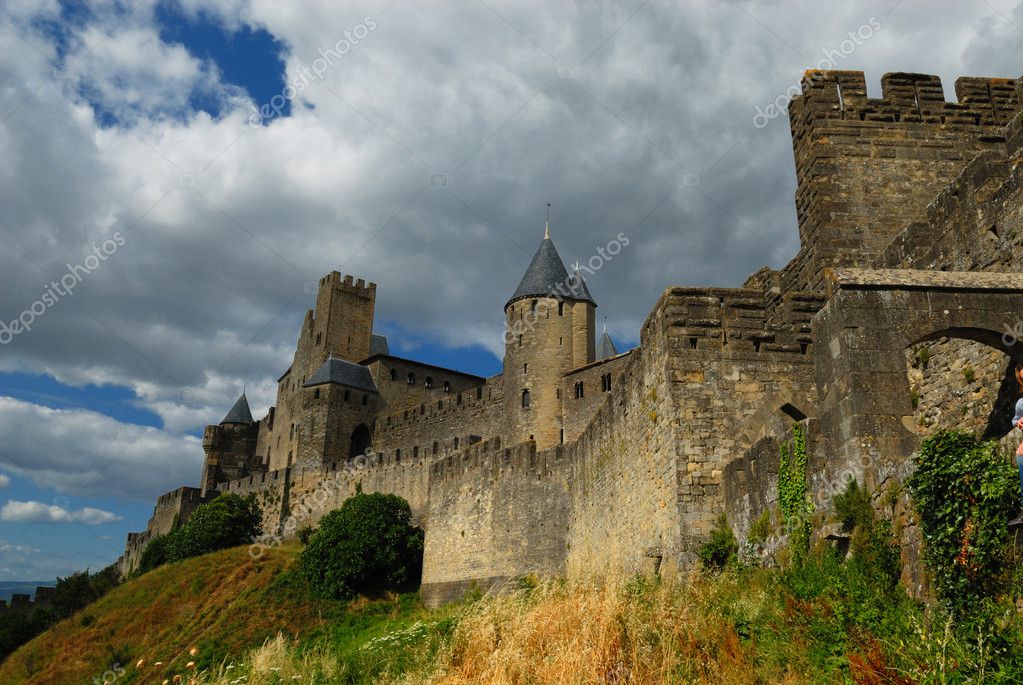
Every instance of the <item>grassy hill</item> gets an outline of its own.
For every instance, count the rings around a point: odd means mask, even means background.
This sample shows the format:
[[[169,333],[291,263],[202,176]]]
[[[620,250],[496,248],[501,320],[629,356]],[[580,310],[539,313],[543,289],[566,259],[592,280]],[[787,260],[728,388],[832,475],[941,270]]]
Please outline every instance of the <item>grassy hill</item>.
[[[482,597],[428,612],[412,594],[341,604],[313,598],[296,570],[298,547],[287,545],[254,562],[241,547],[166,566],[130,581],[25,645],[0,666],[0,684],[103,683],[163,683],[165,679],[200,685],[282,685],[286,683],[486,685],[716,683],[847,683],[909,685],[913,683],[1021,682],[1023,675],[1023,622],[1008,598],[999,605],[995,621],[953,633],[943,615],[913,601],[899,587],[877,582],[873,568],[825,558],[794,569],[737,568],[664,580],[632,578],[536,582],[524,578],[517,593]]]
[[[338,603],[311,598],[303,580],[294,570],[299,549],[296,545],[274,549],[257,561],[250,558],[244,546],[164,566],[122,585],[82,611],[61,622],[17,650],[0,667],[0,683],[11,685],[22,683],[45,684],[103,682],[103,674],[119,683],[160,682],[165,678],[218,666],[229,656],[243,654],[279,634],[301,641],[329,635],[335,643],[348,639],[363,641],[413,623],[423,611],[414,595],[354,604],[346,608]],[[141,669],[134,668],[140,659],[145,661]]]

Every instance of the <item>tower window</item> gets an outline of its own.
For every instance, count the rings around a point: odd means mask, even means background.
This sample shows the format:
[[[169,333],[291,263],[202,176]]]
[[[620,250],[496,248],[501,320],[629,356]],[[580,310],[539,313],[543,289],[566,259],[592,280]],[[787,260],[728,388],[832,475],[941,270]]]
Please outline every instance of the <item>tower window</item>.
[[[345,402],[349,401],[350,397],[350,391],[345,389],[344,393],[343,398]]]
[[[563,316],[564,310],[564,303],[563,301],[559,301],[558,306],[558,314],[559,316]]]
[[[530,309],[530,313],[535,316],[537,309],[537,300],[532,300],[531,303]]]
[[[322,332],[316,334],[316,344],[317,346],[321,344]]]
[[[433,389],[433,381],[432,377],[427,376],[425,380],[425,387],[429,389]]]
[[[523,366],[523,372],[524,374],[528,373],[528,363],[524,363]]]
[[[518,346],[521,347],[523,343],[523,336],[520,334],[518,337]]]
[[[556,399],[560,400],[561,398],[560,388],[557,388],[556,391]]]
[[[561,444],[564,444],[564,431],[565,430],[561,429],[559,439]]]
[[[396,369],[390,369],[390,380],[392,381],[396,381],[398,373]]]
[[[610,372],[609,374],[605,374],[601,376],[602,386],[602,391],[607,392],[611,390],[612,381]]]
[[[559,337],[559,346],[563,346],[563,337]]]
[[[434,441],[432,445],[432,452],[435,456],[438,453],[439,445],[437,441]]]
[[[581,380],[580,382],[575,383],[575,399],[582,399],[584,396],[584,384]]]
[[[444,392],[450,392],[451,390],[451,386],[450,381],[444,381],[443,384],[443,388]]]
[[[459,446],[459,438],[457,437],[455,437],[453,443],[455,449],[457,449]]]
[[[320,395],[320,391],[318,388],[314,390],[314,399],[319,399]]]
[[[418,458],[419,450],[418,446],[414,446],[413,449],[412,457],[415,458],[413,459]]]
[[[407,376],[407,383],[410,385],[414,385],[416,381],[416,378],[414,373],[413,372],[409,372]]]
[[[530,404],[530,394],[528,389],[523,389],[521,396],[521,404],[522,408],[529,408]]]

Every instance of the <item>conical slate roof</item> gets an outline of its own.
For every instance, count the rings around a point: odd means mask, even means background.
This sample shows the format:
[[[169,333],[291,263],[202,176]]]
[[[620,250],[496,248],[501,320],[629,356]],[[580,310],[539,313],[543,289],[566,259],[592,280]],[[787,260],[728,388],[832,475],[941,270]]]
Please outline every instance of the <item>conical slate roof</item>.
[[[516,300],[527,297],[556,297],[590,302],[596,306],[580,274],[576,272],[570,276],[549,235],[544,238],[513,295],[506,304],[506,307]]]
[[[597,344],[596,351],[596,359],[599,361],[618,355],[618,352],[606,329],[605,329],[600,339]]]
[[[331,357],[305,381],[304,388],[329,383],[334,383],[354,388],[374,392],[378,391],[368,367],[345,360]]]
[[[254,422],[251,413],[250,408],[245,393],[243,392],[220,424],[227,424],[231,423],[242,424],[250,424]]]

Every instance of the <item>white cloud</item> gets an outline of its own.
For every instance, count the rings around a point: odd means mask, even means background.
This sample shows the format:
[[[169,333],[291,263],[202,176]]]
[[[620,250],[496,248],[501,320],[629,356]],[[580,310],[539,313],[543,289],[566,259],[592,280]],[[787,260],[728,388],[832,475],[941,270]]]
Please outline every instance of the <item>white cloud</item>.
[[[111,512],[89,507],[74,511],[55,505],[47,505],[41,502],[10,500],[0,508],[0,521],[24,523],[80,523],[88,525],[100,525],[120,521],[122,517]]]
[[[11,481],[10,477],[5,474],[0,474],[0,488],[6,488],[10,486]]]
[[[160,494],[198,479],[202,460],[201,442],[196,438],[119,422],[109,417],[87,410],[56,410],[9,398],[0,397],[0,466],[10,471],[30,478],[38,485],[74,495],[98,497],[109,496],[150,502]]]
[[[6,543],[0,540],[0,553],[7,555],[10,554],[31,555],[41,553],[40,549],[28,546]]]
[[[202,450],[179,434],[219,420],[246,383],[257,414],[274,400],[274,381],[288,365],[304,310],[313,303],[303,287],[333,268],[378,282],[377,325],[453,346],[477,344],[500,354],[501,312],[542,235],[544,202],[551,198],[553,235],[565,260],[585,259],[620,230],[629,233],[632,245],[591,279],[590,288],[617,339],[635,340],[649,309],[667,284],[735,285],[766,262],[781,267],[797,250],[791,142],[784,116],[762,129],[752,127],[755,108],[775,101],[804,71],[882,9],[867,1],[820,9],[819,3],[495,3],[480,4],[362,3],[186,0],[187,10],[265,28],[284,44],[288,83],[369,15],[377,28],[300,94],[291,117],[257,129],[248,125],[249,104],[206,58],[161,40],[151,1],[139,3],[126,20],[119,3],[91,3],[91,18],[70,30],[63,71],[55,39],[41,27],[60,18],[59,4],[20,1],[0,7],[0,87],[5,105],[0,127],[0,273],[0,320],[10,321],[38,298],[48,284],[116,230],[127,244],[4,349],[0,369],[49,373],[68,383],[102,382],[130,386],[165,421],[166,431],[147,431],[86,412],[54,413],[11,403],[0,405],[0,465],[43,484],[79,493],[148,497],[197,478]],[[1022,72],[1012,26],[981,0],[929,12],[918,3],[890,3],[878,32],[837,67],[865,70],[873,95],[885,70],[940,72],[949,98],[957,74],[1014,76]],[[183,112],[196,91],[222,104],[223,117]],[[119,121],[101,126],[90,100]],[[701,185],[678,187],[684,174],[697,174]],[[1018,19],[1020,11],[1005,4],[997,11]],[[429,184],[435,173],[446,176],[445,188]]]

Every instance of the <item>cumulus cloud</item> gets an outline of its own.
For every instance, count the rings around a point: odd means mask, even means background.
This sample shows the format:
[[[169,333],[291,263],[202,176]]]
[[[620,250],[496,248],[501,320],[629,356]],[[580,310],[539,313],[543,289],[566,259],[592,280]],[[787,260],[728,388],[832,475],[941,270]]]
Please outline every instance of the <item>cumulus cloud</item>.
[[[127,384],[175,435],[218,419],[247,383],[257,413],[273,402],[273,380],[287,367],[304,310],[313,303],[304,286],[333,268],[378,282],[377,331],[402,331],[449,346],[481,345],[499,355],[503,307],[543,234],[544,205],[551,199],[553,236],[566,261],[585,260],[621,230],[630,235],[630,247],[590,278],[590,289],[617,340],[637,341],[640,323],[668,284],[735,285],[764,264],[781,268],[797,249],[792,152],[785,117],[754,127],[755,109],[777,101],[802,74],[874,17],[881,28],[834,66],[865,70],[874,95],[883,71],[900,70],[940,73],[949,97],[956,74],[1015,76],[1023,70],[1011,49],[1019,5],[964,1],[930,13],[917,3],[844,3],[822,10],[818,2],[534,3],[441,4],[313,1],[301,3],[186,1],[188,13],[221,18],[226,25],[264,28],[287,47],[285,81],[292,85],[331,47],[371,16],[376,28],[298,93],[291,116],[251,127],[250,113],[262,105],[225,81],[209,58],[162,40],[150,0],[123,16],[121,3],[91,3],[89,16],[68,27],[62,49],[48,27],[61,20],[57,3],[10,2],[0,12],[10,30],[0,30],[0,84],[6,105],[0,123],[1,320],[10,321],[39,299],[46,286],[116,231],[126,244],[6,347],[0,369],[51,373],[65,382]],[[197,92],[220,103],[219,118],[189,109]],[[108,450],[89,448],[86,467],[107,475]]]
[[[0,474],[0,488],[6,488],[10,486],[11,481],[10,477],[5,474]]]
[[[114,497],[151,502],[160,494],[197,479],[202,461],[201,441],[191,436],[177,436],[166,431],[122,423],[103,415],[88,410],[56,410],[9,398],[0,397],[0,465],[11,472],[28,477],[37,485],[73,495],[97,497]]]
[[[10,500],[0,508],[0,521],[23,523],[80,523],[88,525],[100,525],[120,521],[122,517],[111,512],[89,507],[74,511],[55,505],[47,505],[42,502]]]

